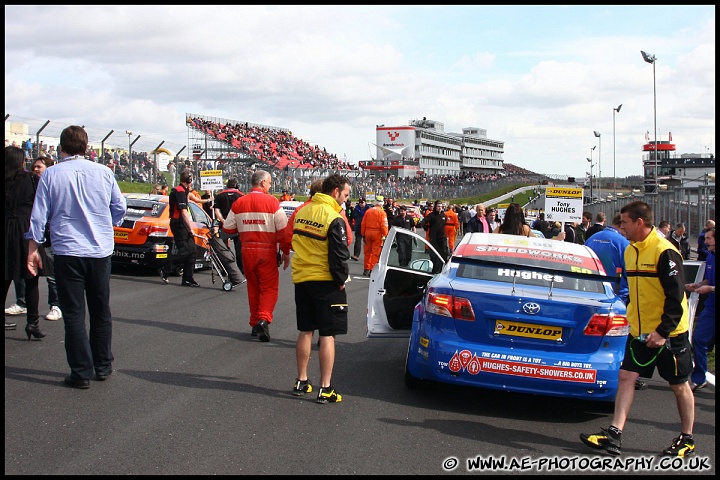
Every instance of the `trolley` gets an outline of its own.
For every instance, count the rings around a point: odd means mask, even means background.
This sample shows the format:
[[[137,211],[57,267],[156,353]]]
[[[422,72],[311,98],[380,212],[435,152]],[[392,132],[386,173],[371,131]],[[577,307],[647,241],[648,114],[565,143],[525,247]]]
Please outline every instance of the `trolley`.
[[[237,265],[235,255],[229,247],[218,237],[209,232],[206,236],[195,234],[194,235],[202,240],[208,257],[211,264],[211,275],[212,283],[215,283],[216,274],[222,282],[222,289],[225,291],[230,291],[236,286],[245,283],[246,279]]]

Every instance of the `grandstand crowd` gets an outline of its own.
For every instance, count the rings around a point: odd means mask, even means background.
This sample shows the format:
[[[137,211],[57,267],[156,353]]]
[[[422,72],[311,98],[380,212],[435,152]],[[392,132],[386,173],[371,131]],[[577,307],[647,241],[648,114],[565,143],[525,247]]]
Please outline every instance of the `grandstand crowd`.
[[[294,136],[290,130],[253,124],[247,122],[219,123],[200,117],[187,117],[187,126],[213,137],[216,141],[228,144],[228,152],[240,152],[211,160],[200,159],[200,152],[193,152],[192,158],[176,158],[168,165],[169,179],[156,170],[152,156],[148,152],[138,151],[127,152],[120,149],[101,150],[89,147],[85,155],[88,159],[105,164],[114,171],[117,180],[160,184],[175,183],[182,170],[222,169],[224,178],[238,177],[241,190],[250,190],[249,180],[253,172],[260,168],[272,173],[274,191],[288,190],[294,194],[306,195],[313,180],[338,172],[347,175],[351,182],[353,197],[360,197],[369,192],[401,199],[430,198],[458,198],[486,193],[504,185],[523,182],[539,183],[546,177],[508,163],[505,164],[505,175],[492,174],[464,171],[456,175],[420,175],[413,177],[399,177],[367,170],[339,159],[337,155]],[[30,138],[20,145],[25,151],[28,163],[39,156],[48,156],[57,159],[56,147],[41,142],[34,144]]]

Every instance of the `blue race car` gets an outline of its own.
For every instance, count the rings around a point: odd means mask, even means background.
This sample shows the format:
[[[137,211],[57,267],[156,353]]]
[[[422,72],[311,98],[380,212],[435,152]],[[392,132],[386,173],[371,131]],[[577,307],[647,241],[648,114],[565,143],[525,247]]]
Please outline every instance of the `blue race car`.
[[[600,261],[592,250],[582,245],[543,238],[483,233],[466,233],[447,263],[424,238],[407,230],[392,227],[386,239],[379,262],[371,273],[368,298],[367,337],[409,337],[404,383],[413,388],[429,381],[533,394],[567,397],[604,402],[614,401],[629,328],[625,305],[616,293],[617,279],[607,276]]]

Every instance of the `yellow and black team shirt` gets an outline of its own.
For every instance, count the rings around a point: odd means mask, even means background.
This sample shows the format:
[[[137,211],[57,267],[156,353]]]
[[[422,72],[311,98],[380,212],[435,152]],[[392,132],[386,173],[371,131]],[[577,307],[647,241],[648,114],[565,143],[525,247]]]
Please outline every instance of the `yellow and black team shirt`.
[[[630,297],[630,301],[627,307],[627,317],[631,327],[631,336],[636,337],[641,334],[656,331],[665,338],[673,337],[688,331],[689,325],[688,305],[685,290],[683,259],[677,249],[667,240],[658,236],[654,229],[642,242],[631,242],[624,253]]]
[[[348,277],[349,271],[348,261],[350,257],[347,241],[346,221],[340,213],[342,208],[333,197],[318,192],[313,195],[309,203],[296,211],[293,227],[292,248],[295,252],[292,259],[292,283],[299,283],[309,281],[333,281],[339,285],[344,284]]]

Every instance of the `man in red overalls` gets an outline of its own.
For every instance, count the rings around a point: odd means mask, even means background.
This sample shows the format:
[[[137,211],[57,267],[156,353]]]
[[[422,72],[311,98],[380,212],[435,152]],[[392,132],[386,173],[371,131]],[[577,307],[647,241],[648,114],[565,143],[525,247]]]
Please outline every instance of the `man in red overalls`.
[[[269,194],[273,179],[267,171],[257,170],[251,177],[251,189],[249,193],[237,199],[233,204],[222,227],[224,232],[231,234],[239,233],[242,246],[242,261],[247,282],[250,313],[249,323],[252,328],[252,336],[258,336],[261,342],[270,342],[269,326],[272,322],[274,309],[278,299],[279,284],[278,243],[282,252],[283,269],[287,269],[290,263],[291,231],[287,216],[276,197]]]

